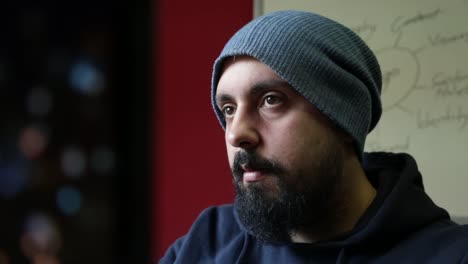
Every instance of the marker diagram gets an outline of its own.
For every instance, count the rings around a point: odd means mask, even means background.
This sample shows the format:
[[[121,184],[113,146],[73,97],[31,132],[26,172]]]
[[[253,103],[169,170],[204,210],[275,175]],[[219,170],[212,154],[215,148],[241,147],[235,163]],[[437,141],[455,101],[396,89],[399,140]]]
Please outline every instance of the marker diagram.
[[[384,66],[382,69],[382,86],[383,110],[386,111],[396,108],[408,112],[409,110],[405,109],[404,105],[401,104],[411,93],[418,83],[420,70],[420,65],[416,53],[406,48],[400,47],[393,47],[376,51],[376,56],[379,58],[380,64]],[[399,85],[403,83],[405,85]]]
[[[441,27],[436,25],[452,23],[453,10],[436,6],[432,7],[428,6],[422,11],[409,12],[391,18],[385,23],[377,23],[367,18],[358,26],[352,28],[370,45],[380,41],[380,47],[373,49],[380,63],[382,74],[382,101],[383,113],[381,121],[374,132],[370,134],[366,147],[367,151],[385,150],[390,151],[411,151],[413,139],[422,135],[438,132],[455,131],[468,136],[468,89],[468,22],[462,27]],[[387,39],[386,43],[381,41],[382,36]]]

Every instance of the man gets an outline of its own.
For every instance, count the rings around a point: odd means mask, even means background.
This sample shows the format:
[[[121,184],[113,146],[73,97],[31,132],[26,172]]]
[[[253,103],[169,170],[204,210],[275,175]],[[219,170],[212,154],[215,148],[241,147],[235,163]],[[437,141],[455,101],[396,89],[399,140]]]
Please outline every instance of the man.
[[[347,28],[331,20],[315,14],[297,11],[279,11],[257,18],[238,31],[229,41],[214,64],[212,83],[212,100],[215,112],[224,128],[227,151],[237,195],[234,204],[209,208],[200,215],[186,236],[178,239],[159,263],[420,263],[468,263],[468,228],[452,223],[446,211],[436,206],[424,191],[421,176],[412,157],[406,154],[378,153],[363,153],[366,136],[377,124],[381,114],[381,72],[375,56],[359,37]]]

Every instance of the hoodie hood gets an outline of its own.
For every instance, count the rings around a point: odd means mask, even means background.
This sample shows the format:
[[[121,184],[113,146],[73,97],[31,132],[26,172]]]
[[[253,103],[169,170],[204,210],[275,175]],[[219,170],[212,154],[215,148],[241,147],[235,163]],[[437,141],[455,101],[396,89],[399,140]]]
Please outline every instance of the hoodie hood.
[[[365,153],[363,160],[363,166],[369,179],[377,190],[377,195],[370,207],[361,220],[361,223],[348,239],[344,241],[347,245],[365,246],[367,247],[384,243],[392,244],[413,232],[442,219],[449,219],[449,214],[443,209],[437,206],[425,192],[422,178],[414,158],[407,154],[397,154],[391,153],[377,152],[375,153]]]

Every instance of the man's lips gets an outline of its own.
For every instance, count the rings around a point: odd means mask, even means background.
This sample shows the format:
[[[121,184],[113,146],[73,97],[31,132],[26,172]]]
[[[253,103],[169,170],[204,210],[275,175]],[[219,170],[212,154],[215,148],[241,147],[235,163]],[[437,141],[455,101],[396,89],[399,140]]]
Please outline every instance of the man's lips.
[[[244,183],[255,182],[262,180],[266,177],[265,171],[264,171],[260,169],[256,169],[250,168],[244,165],[242,165],[242,170],[244,171],[243,176],[243,181]]]

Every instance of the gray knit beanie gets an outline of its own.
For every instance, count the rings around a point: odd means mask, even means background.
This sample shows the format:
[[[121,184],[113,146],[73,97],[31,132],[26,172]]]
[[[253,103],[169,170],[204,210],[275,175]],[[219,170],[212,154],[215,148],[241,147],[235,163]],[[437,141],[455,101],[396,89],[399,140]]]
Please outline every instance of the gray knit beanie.
[[[301,11],[278,11],[258,17],[239,30],[228,42],[215,62],[213,70],[211,95],[214,109],[221,124],[225,129],[225,121],[223,115],[215,102],[216,89],[221,75],[224,61],[230,57],[244,55],[250,56],[267,65],[301,94],[334,123],[353,137],[358,157],[361,158],[367,134],[375,127],[379,120],[382,112],[380,99],[381,85],[381,71],[376,57],[362,39],[349,29],[341,24],[319,15]]]

